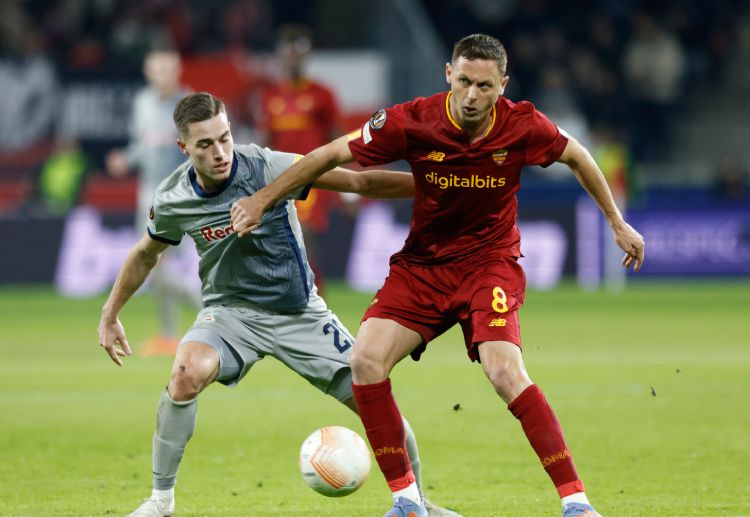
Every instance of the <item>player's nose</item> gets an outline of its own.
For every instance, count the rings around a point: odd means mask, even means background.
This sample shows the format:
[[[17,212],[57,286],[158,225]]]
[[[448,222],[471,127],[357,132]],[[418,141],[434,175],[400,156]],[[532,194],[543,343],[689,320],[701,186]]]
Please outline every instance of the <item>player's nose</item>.
[[[213,153],[214,157],[217,162],[221,162],[225,161],[226,157],[226,154],[224,148],[219,144],[215,144],[213,148]]]

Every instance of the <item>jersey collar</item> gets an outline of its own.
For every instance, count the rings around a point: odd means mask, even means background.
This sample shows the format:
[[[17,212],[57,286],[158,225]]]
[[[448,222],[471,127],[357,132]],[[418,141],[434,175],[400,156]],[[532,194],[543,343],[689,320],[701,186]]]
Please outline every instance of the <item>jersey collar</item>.
[[[449,102],[452,95],[452,92],[449,91],[446,97],[445,104],[446,113],[449,120],[454,127],[460,131],[464,131],[462,127],[458,124],[452,116],[450,110],[450,106]],[[491,132],[495,125],[496,119],[496,105],[492,105],[492,118],[491,122],[483,136],[486,137]]]
[[[209,198],[217,196],[226,190],[232,183],[238,168],[238,155],[233,150],[233,161],[230,176],[226,179],[221,188],[216,191],[208,192],[204,191],[200,185],[199,186],[193,164],[188,170],[188,174],[191,185],[195,193],[200,197]]]

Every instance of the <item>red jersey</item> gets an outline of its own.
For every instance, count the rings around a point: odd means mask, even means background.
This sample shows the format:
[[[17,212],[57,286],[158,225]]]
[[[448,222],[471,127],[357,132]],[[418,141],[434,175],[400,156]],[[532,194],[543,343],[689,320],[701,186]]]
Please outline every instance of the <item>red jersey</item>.
[[[336,131],[339,115],[337,106],[333,93],[327,87],[309,80],[305,80],[297,84],[288,81],[277,84],[265,91],[262,99],[263,109],[263,119],[260,123],[269,134],[268,146],[275,150],[305,154],[327,143]]]
[[[564,150],[568,140],[549,119],[528,102],[513,103],[501,96],[493,108],[491,125],[482,139],[471,144],[467,135],[450,115],[449,106],[450,92],[445,92],[426,98],[421,98],[377,112],[361,130],[351,136],[349,147],[358,163],[364,166],[378,165],[404,159],[411,165],[416,191],[409,235],[403,249],[394,256],[422,264],[438,264],[457,260],[481,253],[496,252],[503,255],[520,256],[520,235],[516,226],[517,212],[516,193],[520,186],[520,173],[523,166],[534,165],[547,166],[557,160]]]
[[[263,106],[263,125],[268,134],[268,146],[275,150],[305,154],[327,143],[337,131],[339,112],[334,95],[328,88],[316,82],[306,79],[296,84],[286,80],[265,90],[262,100]],[[306,200],[296,202],[300,222],[319,232],[326,231],[328,224],[328,211],[341,200],[339,194],[335,192],[322,190],[312,190]]]

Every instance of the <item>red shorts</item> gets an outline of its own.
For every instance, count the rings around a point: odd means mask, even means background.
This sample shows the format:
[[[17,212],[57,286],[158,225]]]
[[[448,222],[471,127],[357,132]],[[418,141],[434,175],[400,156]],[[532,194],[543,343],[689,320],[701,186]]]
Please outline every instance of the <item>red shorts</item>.
[[[389,274],[382,288],[378,291],[363,317],[363,321],[374,317],[392,320],[420,334],[425,342],[410,355],[417,361],[429,342],[457,323],[461,325],[468,354],[472,361],[478,361],[477,344],[486,341],[509,341],[521,347],[520,328],[517,310],[524,304],[525,288],[525,273],[513,256],[502,257],[480,257],[470,261],[426,267],[409,263],[398,257],[391,262]]]

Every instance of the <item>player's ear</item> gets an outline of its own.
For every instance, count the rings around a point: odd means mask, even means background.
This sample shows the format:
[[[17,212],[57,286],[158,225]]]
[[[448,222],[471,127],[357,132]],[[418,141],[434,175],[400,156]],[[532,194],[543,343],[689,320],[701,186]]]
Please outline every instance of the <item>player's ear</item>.
[[[504,92],[506,88],[510,78],[508,75],[506,75],[502,77],[501,81],[500,94],[502,95]]]
[[[181,139],[179,137],[176,141],[176,142],[181,152],[187,156],[189,156],[189,152],[187,150],[185,142]]]
[[[446,80],[449,85],[451,81],[451,79],[450,81],[451,73],[451,66],[450,62],[447,62],[445,66]]]

